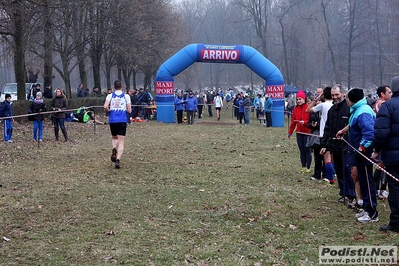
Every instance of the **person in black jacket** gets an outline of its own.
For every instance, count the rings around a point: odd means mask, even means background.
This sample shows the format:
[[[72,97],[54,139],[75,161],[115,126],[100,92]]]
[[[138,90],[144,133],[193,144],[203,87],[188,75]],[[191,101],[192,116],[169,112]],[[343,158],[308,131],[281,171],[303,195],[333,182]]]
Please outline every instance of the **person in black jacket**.
[[[386,171],[394,176],[394,177],[399,178],[399,76],[395,76],[391,81],[392,98],[381,105],[377,115],[376,122],[374,126],[374,151],[372,154],[372,159],[377,160],[379,153],[381,153],[381,159],[385,166]],[[387,177],[389,193],[388,199],[389,205],[391,211],[389,225],[379,227],[381,231],[392,231],[399,232],[399,182],[391,177]]]
[[[345,94],[341,91],[339,86],[335,86],[331,89],[331,93],[334,104],[329,110],[327,115],[327,119],[324,130],[323,138],[321,138],[321,153],[328,151],[331,153],[334,160],[334,166],[338,181],[339,189],[340,189],[339,193],[340,197],[337,202],[345,202],[346,198],[349,199],[350,206],[354,206],[356,203],[356,196],[354,182],[351,176],[351,169],[349,165],[349,157],[347,145],[343,140],[336,139],[335,137],[338,131],[348,125],[350,113],[350,109],[345,100],[344,99]],[[344,134],[344,137],[347,141],[348,136]]]
[[[42,98],[42,93],[37,91],[36,96],[36,97],[33,101],[30,107],[31,114],[32,113],[37,113],[37,114],[33,116],[33,125],[34,123],[33,132],[33,140],[36,141],[42,141],[43,137],[43,124],[44,118],[43,114],[39,114],[42,112],[46,112],[47,111],[45,103]]]

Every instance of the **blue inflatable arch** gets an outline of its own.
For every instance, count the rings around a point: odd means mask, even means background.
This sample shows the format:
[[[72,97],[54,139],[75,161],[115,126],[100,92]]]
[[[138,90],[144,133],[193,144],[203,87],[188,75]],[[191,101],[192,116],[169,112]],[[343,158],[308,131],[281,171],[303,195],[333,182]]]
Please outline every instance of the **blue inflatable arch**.
[[[157,122],[175,123],[174,106],[174,77],[196,62],[219,63],[233,63],[244,64],[258,75],[265,80],[266,87],[265,92],[269,94],[273,101],[272,117],[273,123],[273,127],[280,127],[284,126],[284,81],[280,70],[272,63],[255,49],[253,47],[242,45],[218,45],[196,44],[189,44],[171,57],[161,65],[157,72],[155,83],[157,107]]]

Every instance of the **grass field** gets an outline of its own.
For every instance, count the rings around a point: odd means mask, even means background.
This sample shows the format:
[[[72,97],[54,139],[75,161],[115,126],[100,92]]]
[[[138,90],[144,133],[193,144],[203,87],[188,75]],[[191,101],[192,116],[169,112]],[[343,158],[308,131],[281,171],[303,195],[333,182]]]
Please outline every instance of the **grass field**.
[[[203,122],[191,125],[164,124],[153,121],[129,125],[120,169],[115,169],[110,160],[111,146],[109,127],[92,125],[76,123],[67,123],[70,139],[67,143],[54,141],[52,126],[47,121],[43,143],[31,142],[31,123],[14,124],[13,144],[1,143],[0,186],[0,234],[10,241],[2,240],[0,251],[0,265],[102,265],[111,264],[134,265],[318,265],[318,250],[320,245],[398,245],[398,234],[378,232],[379,226],[388,223],[389,207],[387,202],[379,201],[380,223],[360,224],[354,219],[354,212],[337,203],[339,188],[328,186],[325,182],[308,180],[311,174],[299,174],[300,164],[295,138],[286,139],[287,126],[279,128],[267,128],[252,120],[248,127],[238,125],[231,117],[230,110],[224,109],[219,123],[215,118],[204,117]]]

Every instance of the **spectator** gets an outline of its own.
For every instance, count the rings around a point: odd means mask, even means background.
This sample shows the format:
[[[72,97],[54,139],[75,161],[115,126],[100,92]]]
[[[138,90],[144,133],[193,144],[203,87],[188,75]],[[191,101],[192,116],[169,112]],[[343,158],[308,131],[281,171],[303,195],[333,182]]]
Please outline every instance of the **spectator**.
[[[77,89],[77,97],[80,98],[84,97],[83,86],[83,84],[79,84],[78,88]]]
[[[181,92],[179,90],[176,97],[174,101],[176,113],[177,113],[177,120],[178,124],[182,124],[183,116],[184,105],[185,101],[184,100]]]
[[[0,107],[0,113],[2,114],[1,117],[12,117],[13,115],[13,111],[11,101],[11,95],[7,93],[6,95],[5,93],[5,99],[2,103]],[[10,143],[12,142],[11,137],[12,139],[13,123],[13,118],[5,118],[4,120],[3,118],[4,130],[4,142],[6,143]]]
[[[295,105],[295,101],[293,95],[294,94],[289,94],[287,101],[286,109],[287,113],[287,117],[290,118],[294,109]]]
[[[59,139],[59,129],[60,127],[66,143],[67,140],[68,142],[68,136],[66,128],[64,123],[65,117],[65,110],[68,110],[68,101],[61,88],[57,88],[55,92],[56,92],[51,104],[51,110],[56,111],[58,112],[56,112],[51,115],[54,128],[55,138],[57,142]]]
[[[391,81],[392,98],[380,106],[377,115],[374,131],[375,150],[372,155],[373,159],[378,160],[380,154],[386,170],[395,177],[399,179],[399,123],[398,119],[399,115],[399,76],[395,76]],[[389,223],[387,225],[379,227],[381,231],[388,231],[399,232],[399,182],[389,176],[387,179],[389,191],[388,201],[390,209]]]
[[[41,142],[43,138],[43,131],[44,115],[39,113],[44,112],[48,111],[47,110],[45,103],[42,98],[42,93],[37,91],[35,100],[31,103],[30,109],[31,113],[37,113],[37,114],[33,116],[33,126],[34,124],[33,131],[33,140],[37,142],[37,140]]]
[[[44,90],[43,97],[49,99],[53,98],[52,87],[52,85],[51,84],[47,84],[45,89]]]
[[[94,86],[96,87],[93,87],[91,95],[93,97],[101,97],[101,92],[98,87]]]
[[[344,98],[345,94],[341,90],[339,86],[334,86],[331,90],[331,95],[334,103],[327,113],[327,119],[325,124],[323,136],[321,139],[321,147],[320,154],[324,154],[328,151],[334,160],[334,168],[337,178],[340,198],[336,202],[343,203],[347,202],[349,208],[357,209],[358,207],[356,200],[355,185],[354,181],[358,179],[355,175],[355,170],[353,171],[355,179],[351,177],[351,168],[349,162],[349,156],[347,143],[342,140],[339,140],[335,138],[337,132],[342,128],[348,125],[350,114],[350,109]],[[343,135],[344,139],[347,140],[349,136]],[[360,192],[358,193],[359,199],[361,198]]]
[[[265,121],[265,126],[267,127],[271,127],[272,125],[272,118],[271,111],[272,113],[273,102],[271,98],[270,98],[268,94],[266,94],[265,99],[264,105]]]
[[[351,115],[349,119],[349,125],[337,132],[337,137],[342,137],[349,130],[349,144],[357,150],[355,150],[349,147],[351,161],[351,165],[356,166],[359,183],[363,200],[363,206],[364,212],[356,214],[357,220],[362,223],[373,222],[379,222],[377,207],[376,192],[374,181],[372,175],[373,165],[362,156],[370,157],[373,149],[375,114],[370,106],[368,105],[362,89],[354,88],[349,91],[346,100],[349,107]]]
[[[194,114],[197,108],[198,102],[196,97],[194,97],[194,95],[192,91],[190,91],[188,96],[186,102],[187,118],[188,124],[193,124],[194,116]]]
[[[388,193],[386,190],[387,183],[386,176],[384,172],[377,168],[376,168],[374,172],[374,179],[376,186],[377,194],[378,198],[383,199],[387,199],[388,197]],[[377,94],[379,98],[378,98],[373,106],[373,109],[376,114],[377,115],[380,108],[382,104],[390,99],[391,99],[392,93],[392,92],[389,86],[385,85],[384,86],[380,86],[377,90]],[[380,162],[379,165],[380,167],[384,168],[384,166],[382,162]]]
[[[199,95],[198,99],[197,97],[198,106],[197,104],[198,115],[198,119],[202,119],[203,107],[205,103],[205,97],[203,93],[201,92]]]
[[[41,86],[38,82],[33,89],[32,87],[31,97],[30,95],[30,100],[33,101],[36,97],[36,93],[41,91]]]
[[[236,98],[236,103],[238,107],[237,106],[238,114],[237,119],[238,119],[240,124],[242,124],[242,120],[244,119],[244,123],[245,123],[244,114],[245,109],[243,104],[244,98],[243,100],[242,94],[238,94],[238,96]]]
[[[250,123],[250,115],[251,106],[252,106],[250,97],[248,93],[245,93],[244,95],[244,99],[242,103],[242,105],[244,109],[244,116],[245,126],[248,126]]]
[[[209,90],[206,96],[206,103],[208,107],[208,111],[209,117],[212,117],[213,115],[212,110],[213,96],[211,92]]]
[[[309,134],[311,131],[306,126],[308,122],[309,118],[309,113],[306,112],[308,105],[306,102],[306,95],[304,91],[300,90],[296,95],[296,99],[297,105],[294,109],[292,115],[292,119],[289,127],[288,134],[289,139],[296,128],[296,135],[297,143],[300,153],[300,159],[302,167],[301,170],[302,173],[310,173],[310,169],[312,158],[311,152],[310,148],[306,147],[306,144],[308,136],[305,134]]]
[[[331,107],[333,105],[331,93],[331,87],[325,87],[321,94],[319,90],[317,91],[318,95],[316,99],[309,104],[306,110],[307,113],[319,112],[321,116],[320,123],[320,131],[319,136],[323,138],[325,123],[326,123],[328,111]],[[334,175],[335,173],[334,166],[331,155],[329,151],[325,150],[323,154],[324,165],[325,165],[327,176],[329,178],[324,178],[322,179],[330,183],[330,185],[334,184]],[[316,101],[322,101],[321,103],[315,106]]]

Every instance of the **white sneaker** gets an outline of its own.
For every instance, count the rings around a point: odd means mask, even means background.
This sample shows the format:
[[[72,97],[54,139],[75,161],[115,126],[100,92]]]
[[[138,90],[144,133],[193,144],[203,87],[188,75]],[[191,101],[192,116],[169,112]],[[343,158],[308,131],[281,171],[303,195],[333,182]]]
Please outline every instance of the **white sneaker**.
[[[365,215],[366,214],[368,213],[366,212],[364,210],[359,213],[355,214],[355,217],[358,218],[359,218]]]
[[[330,182],[328,178],[323,178],[322,180],[326,182]]]
[[[384,189],[381,193],[381,197],[382,195],[383,199],[387,199],[389,195],[389,194],[390,193],[385,190]]]
[[[357,220],[362,223],[374,222],[378,222],[379,220],[379,218],[378,217],[370,218],[367,212],[366,214],[361,217],[360,216]]]

